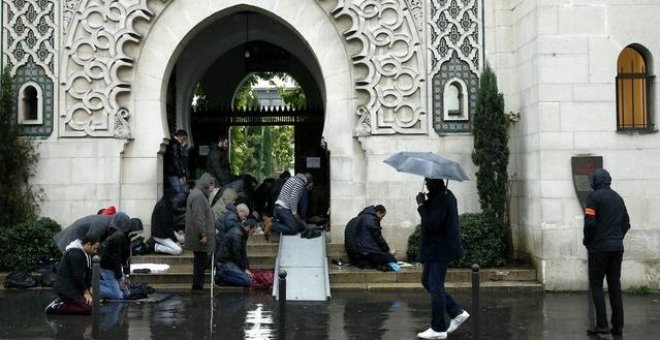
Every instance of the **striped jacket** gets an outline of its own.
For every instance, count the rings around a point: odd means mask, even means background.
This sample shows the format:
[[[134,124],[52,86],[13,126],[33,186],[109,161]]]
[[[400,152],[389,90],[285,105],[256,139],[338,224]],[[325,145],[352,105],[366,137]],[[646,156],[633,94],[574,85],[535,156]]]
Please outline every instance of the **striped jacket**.
[[[302,196],[303,190],[305,190],[305,186],[307,181],[306,175],[300,173],[293,177],[289,178],[285,183],[281,190],[277,200],[275,203],[283,208],[291,210],[292,214],[296,215],[298,210],[298,204]]]

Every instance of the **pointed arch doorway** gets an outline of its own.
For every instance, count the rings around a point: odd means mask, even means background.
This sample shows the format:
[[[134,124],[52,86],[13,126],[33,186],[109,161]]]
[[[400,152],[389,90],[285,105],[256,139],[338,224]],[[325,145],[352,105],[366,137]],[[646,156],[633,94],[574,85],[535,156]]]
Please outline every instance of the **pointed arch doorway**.
[[[218,107],[226,107],[227,99],[247,70],[244,63],[228,62],[233,58],[245,58],[244,50],[247,43],[253,42],[252,48],[260,48],[259,44],[270,44],[286,51],[295,58],[278,62],[290,68],[288,74],[299,73],[296,77],[310,98],[322,108],[323,122],[314,129],[300,129],[315,137],[296,137],[306,142],[297,144],[304,147],[316,147],[333,152],[319,168],[327,173],[316,177],[325,179],[325,186],[315,180],[316,187],[327,192],[328,207],[362,205],[364,200],[364,174],[353,170],[361,161],[356,141],[353,137],[354,115],[354,98],[350,59],[332,20],[321,6],[313,2],[264,4],[260,1],[245,1],[242,5],[231,6],[220,2],[198,7],[185,6],[182,2],[173,2],[158,17],[144,42],[136,68],[134,110],[141,115],[135,122],[136,138],[127,149],[124,159],[127,164],[138,158],[152,160],[154,178],[145,179],[133,172],[125,172],[124,182],[139,181],[143,184],[153,183],[156,189],[152,197],[142,199],[155,201],[162,191],[162,156],[171,132],[179,127],[189,129],[194,133],[194,119],[190,105],[195,85],[208,75],[216,78]],[[306,167],[308,155],[301,153],[296,155],[296,172]],[[243,12],[250,12],[249,38],[247,40]],[[331,195],[331,188],[340,188],[341,195]],[[344,216],[330,223],[345,224]],[[258,51],[249,51],[254,57],[258,60]],[[277,61],[268,63],[271,67],[279,65]],[[193,134],[192,142],[198,144],[197,137]],[[215,74],[215,67],[224,71]]]

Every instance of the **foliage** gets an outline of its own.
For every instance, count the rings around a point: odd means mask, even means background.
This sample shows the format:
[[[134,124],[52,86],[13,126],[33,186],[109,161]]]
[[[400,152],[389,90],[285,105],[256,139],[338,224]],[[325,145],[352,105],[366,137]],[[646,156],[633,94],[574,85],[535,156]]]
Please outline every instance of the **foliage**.
[[[504,101],[503,96],[498,89],[496,75],[487,64],[481,76],[474,117],[474,149],[472,158],[478,169],[476,173],[478,190],[482,211],[499,219],[503,224],[507,222],[506,202],[507,180],[508,182],[507,169],[509,159],[508,138],[508,130],[509,120],[504,111]]]
[[[645,296],[651,294],[651,290],[650,287],[646,286],[632,286],[625,289],[626,293],[630,295],[637,296]]]
[[[291,167],[293,160],[293,148],[294,128],[290,126],[260,126],[256,127],[236,126],[231,128],[231,172],[235,174],[248,173],[261,180],[267,177],[272,177]],[[274,73],[262,72],[260,73],[253,73],[244,80],[236,94],[234,101],[234,107],[255,107],[259,106],[257,98],[252,95],[252,87],[257,84],[260,79],[269,80],[273,85],[276,78],[285,79],[288,75],[281,73]],[[302,89],[294,82],[297,87],[290,89],[279,86],[278,91],[282,96],[285,104],[295,107],[304,107],[307,103]]]
[[[415,228],[414,232],[409,236],[407,246],[406,254],[408,262],[418,262],[419,260],[418,254],[419,250],[420,241],[421,233],[421,224],[418,224]]]
[[[0,179],[0,227],[14,225],[35,217],[38,212],[38,190],[29,181],[34,175],[36,165],[39,157],[36,145],[33,138],[21,135],[23,129],[17,123],[17,119],[13,103],[12,77],[6,68],[2,75],[0,93]]]
[[[307,102],[305,94],[303,89],[296,83],[296,86],[292,88],[285,88],[282,86],[278,87],[278,91],[283,100],[286,104],[290,105],[295,108],[301,108],[305,107]]]
[[[39,256],[44,255],[49,255],[56,259],[60,259],[61,253],[51,238],[61,230],[60,224],[48,218],[42,218],[38,220],[32,219],[20,224],[5,228],[0,228],[0,255],[0,271],[29,270],[34,269],[35,263]]]
[[[501,223],[496,219],[481,213],[466,213],[459,216],[459,223],[461,230],[461,240],[464,252],[464,256],[452,264],[452,266],[470,268],[475,262],[482,267],[495,267],[504,265],[503,256],[503,244],[499,232],[502,228]],[[408,239],[408,247],[406,253],[408,261],[417,261],[421,234],[421,225],[418,225]]]
[[[482,213],[464,213],[459,217],[459,221],[461,230],[461,240],[464,251],[464,256],[454,263],[456,266],[470,268],[474,263],[478,264],[482,267],[495,267],[504,265],[503,241],[501,236],[502,222],[492,216]]]

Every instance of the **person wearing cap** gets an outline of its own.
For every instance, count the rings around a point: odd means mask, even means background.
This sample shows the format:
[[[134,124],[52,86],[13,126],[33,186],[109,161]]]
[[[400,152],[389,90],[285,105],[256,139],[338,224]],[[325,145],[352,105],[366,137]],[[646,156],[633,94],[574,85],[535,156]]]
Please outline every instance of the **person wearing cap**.
[[[584,213],[583,244],[588,250],[588,273],[591,292],[595,309],[596,325],[586,331],[590,335],[594,335],[611,333],[616,336],[622,335],[624,323],[624,314],[620,279],[622,262],[624,250],[623,240],[630,227],[630,221],[625,203],[621,196],[611,188],[611,177],[606,169],[597,169],[590,175],[590,183],[593,190],[587,197]],[[611,328],[609,330],[603,288],[603,281],[606,277],[611,309]]]
[[[130,247],[131,243],[129,234],[143,229],[141,220],[133,217],[125,228],[111,227],[111,233],[104,243],[101,251],[100,274],[100,294],[102,299],[115,300],[120,300],[125,298],[128,294],[128,289],[127,278],[130,271],[128,262],[130,257],[131,251]]]

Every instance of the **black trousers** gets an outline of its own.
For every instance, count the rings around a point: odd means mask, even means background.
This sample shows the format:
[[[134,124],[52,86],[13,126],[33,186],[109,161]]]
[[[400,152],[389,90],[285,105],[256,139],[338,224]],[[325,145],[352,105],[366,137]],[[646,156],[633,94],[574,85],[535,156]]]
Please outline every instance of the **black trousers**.
[[[355,266],[360,267],[369,267],[378,268],[382,266],[387,266],[388,263],[393,262],[397,262],[395,257],[389,253],[385,252],[378,252],[360,253],[358,252],[355,256]]]
[[[204,281],[205,279],[204,274],[205,270],[208,266],[208,257],[207,252],[203,251],[193,251],[194,258],[193,261],[193,277],[192,290],[202,290],[204,287]]]
[[[605,301],[603,287],[603,279],[606,278],[607,282],[609,299],[612,312],[611,320],[612,328],[617,329],[622,329],[624,324],[624,316],[621,285],[620,280],[623,251],[614,251],[612,252],[605,252],[589,253],[588,258],[589,278],[596,315],[596,327],[601,328],[608,328]]]

